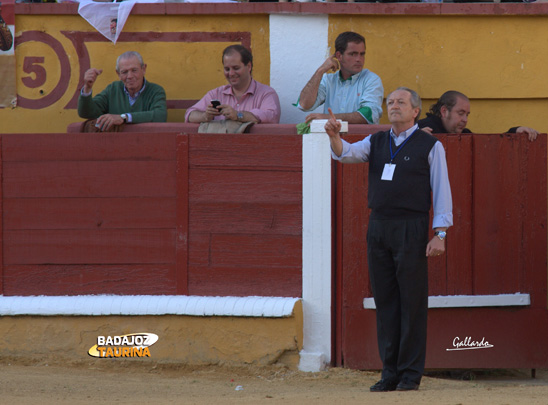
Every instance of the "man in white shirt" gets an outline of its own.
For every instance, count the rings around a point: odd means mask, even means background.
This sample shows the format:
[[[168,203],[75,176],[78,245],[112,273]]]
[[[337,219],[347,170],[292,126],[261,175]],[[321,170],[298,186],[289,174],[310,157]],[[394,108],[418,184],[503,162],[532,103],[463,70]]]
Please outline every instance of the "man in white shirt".
[[[304,111],[311,111],[324,104],[324,113],[311,113],[306,118],[306,122],[316,119],[329,119],[328,108],[332,110],[337,118],[352,124],[378,124],[379,120],[382,115],[383,87],[380,77],[374,73],[364,68],[366,46],[365,39],[362,35],[352,32],[344,32],[337,37],[335,44],[336,51],[317,70],[301,92],[297,106]],[[336,73],[327,73],[331,70]]]

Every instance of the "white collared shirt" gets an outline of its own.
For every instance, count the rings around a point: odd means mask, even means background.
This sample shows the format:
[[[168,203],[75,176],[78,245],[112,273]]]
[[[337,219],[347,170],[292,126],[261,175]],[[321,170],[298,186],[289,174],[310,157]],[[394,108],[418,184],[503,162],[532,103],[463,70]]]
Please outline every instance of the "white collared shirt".
[[[428,156],[428,160],[430,167],[430,184],[433,196],[432,195],[434,213],[432,226],[433,228],[444,227],[448,227],[453,224],[452,203],[452,198],[450,185],[444,148],[440,141],[436,141]],[[343,144],[343,151],[339,158],[332,152],[333,159],[346,163],[357,163],[368,162],[371,149],[371,135],[360,141],[351,144],[346,141],[341,139]],[[418,125],[416,124],[410,128],[397,136],[391,129],[390,134],[394,141],[397,147],[418,129]]]

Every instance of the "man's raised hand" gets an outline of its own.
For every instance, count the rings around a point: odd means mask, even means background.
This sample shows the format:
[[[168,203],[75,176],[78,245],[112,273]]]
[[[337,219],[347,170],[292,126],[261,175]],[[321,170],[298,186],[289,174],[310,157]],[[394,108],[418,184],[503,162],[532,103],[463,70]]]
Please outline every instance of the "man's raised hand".
[[[90,93],[95,82],[97,77],[101,74],[102,74],[103,69],[90,68],[85,72],[84,77],[84,93]]]
[[[324,128],[325,128],[326,132],[330,138],[334,137],[339,136],[339,133],[342,126],[340,122],[337,119],[331,109],[332,108],[328,108],[329,116],[328,122],[326,124]]]

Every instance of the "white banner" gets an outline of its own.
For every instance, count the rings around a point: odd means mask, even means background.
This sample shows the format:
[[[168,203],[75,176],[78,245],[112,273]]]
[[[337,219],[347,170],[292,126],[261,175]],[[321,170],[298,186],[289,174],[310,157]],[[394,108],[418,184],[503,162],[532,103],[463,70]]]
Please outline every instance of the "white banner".
[[[129,0],[118,3],[104,2],[98,2],[91,0],[81,0],[79,6],[78,13],[99,32],[115,44],[126,22],[133,7],[137,3],[163,3],[165,0]]]

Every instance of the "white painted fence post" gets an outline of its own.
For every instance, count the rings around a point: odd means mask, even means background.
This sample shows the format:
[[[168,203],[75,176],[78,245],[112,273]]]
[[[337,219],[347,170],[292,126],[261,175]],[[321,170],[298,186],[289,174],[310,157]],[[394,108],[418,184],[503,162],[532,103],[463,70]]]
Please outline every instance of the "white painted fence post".
[[[332,232],[331,225],[332,221],[331,190],[331,150],[328,137],[324,130],[325,120],[316,120],[311,123],[311,133],[303,136],[302,148],[303,180],[303,293],[304,334],[303,349],[300,354],[299,370],[313,372],[323,370],[331,361],[331,307],[332,287],[331,283],[332,271]]]

